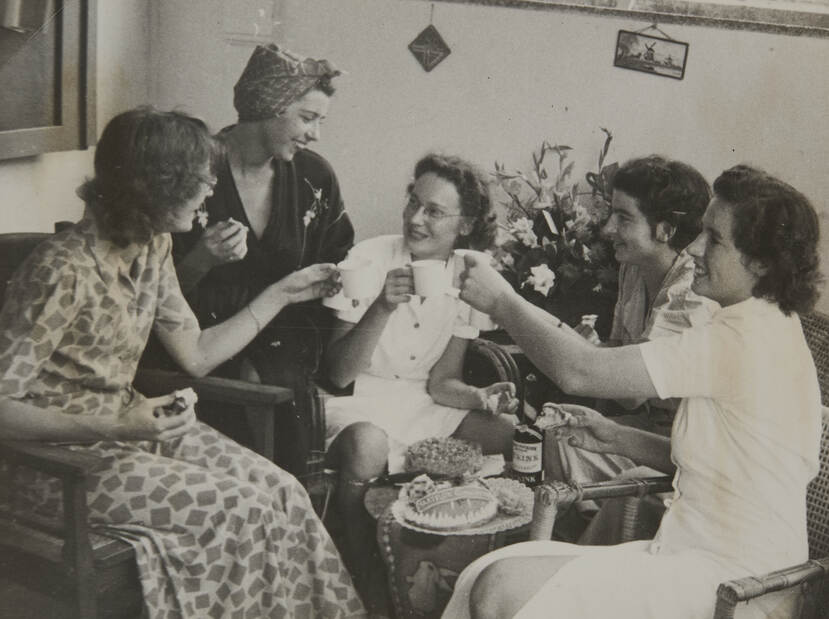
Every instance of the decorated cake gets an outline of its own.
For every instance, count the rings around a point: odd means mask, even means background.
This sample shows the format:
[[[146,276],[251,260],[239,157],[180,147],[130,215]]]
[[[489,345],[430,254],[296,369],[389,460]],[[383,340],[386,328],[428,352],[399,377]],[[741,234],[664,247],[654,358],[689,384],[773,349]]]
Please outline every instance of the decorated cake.
[[[422,472],[432,475],[445,476],[451,477],[474,473],[481,469],[484,460],[480,446],[463,440],[447,437],[445,438],[427,438],[410,445],[406,453],[404,466],[407,471]]]
[[[423,528],[441,531],[472,527],[485,523],[495,517],[498,509],[498,501],[495,495],[486,487],[476,482],[456,485],[448,481],[435,482],[424,473],[402,487],[399,498],[403,506],[403,517],[409,522]]]

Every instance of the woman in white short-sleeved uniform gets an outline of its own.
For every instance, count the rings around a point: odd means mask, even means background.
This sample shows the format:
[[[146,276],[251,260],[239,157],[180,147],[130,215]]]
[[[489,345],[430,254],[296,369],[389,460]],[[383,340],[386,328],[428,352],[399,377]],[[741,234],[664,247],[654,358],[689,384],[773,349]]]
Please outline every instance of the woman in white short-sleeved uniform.
[[[589,347],[537,322],[495,271],[468,258],[461,297],[502,324],[536,364],[568,392],[603,397],[682,397],[670,439],[616,424],[588,408],[569,407],[574,416],[559,437],[590,451],[618,453],[664,472],[676,470],[673,496],[655,539],[605,547],[536,542],[512,546],[486,556],[469,566],[459,578],[444,617],[556,617],[707,618],[713,615],[717,585],[724,580],[759,574],[808,559],[805,500],[806,486],[818,469],[821,409],[816,373],[797,315],[814,307],[819,279],[818,219],[807,199],[791,187],[753,168],[738,166],[723,173],[714,184],[714,196],[703,219],[703,231],[688,249],[695,261],[694,291],[721,304],[710,323],[639,345],[607,349]],[[774,594],[739,609],[746,617],[791,617],[792,596]]]
[[[452,252],[457,248],[484,250],[494,242],[495,224],[487,183],[482,173],[460,158],[428,154],[416,164],[413,183],[408,187],[408,201],[403,211],[403,234],[377,237],[354,246],[348,257],[369,260],[375,272],[375,296],[354,306],[351,300],[336,296],[331,304],[341,307],[326,357],[329,376],[334,383],[343,387],[354,381],[354,396],[331,399],[325,404],[328,433],[328,462],[340,471],[337,504],[349,524],[349,549],[345,559],[363,557],[373,534],[360,528],[364,514],[361,502],[363,482],[383,473],[387,465],[392,473],[401,470],[405,448],[420,439],[436,436],[464,438],[480,443],[485,453],[510,453],[513,417],[497,413],[512,412],[517,404],[513,383],[496,383],[483,389],[464,384],[461,373],[468,342],[479,333],[470,323],[470,307],[450,294],[415,297],[410,263],[417,260],[444,260],[447,287],[453,275]],[[356,560],[352,566],[359,581],[361,570]]]

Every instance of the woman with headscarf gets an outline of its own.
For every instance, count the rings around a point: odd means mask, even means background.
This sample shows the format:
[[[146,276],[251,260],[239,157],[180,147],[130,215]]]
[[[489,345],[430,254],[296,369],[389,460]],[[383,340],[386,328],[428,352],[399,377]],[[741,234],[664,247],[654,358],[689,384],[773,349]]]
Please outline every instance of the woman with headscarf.
[[[148,399],[132,387],[138,361],[152,329],[173,358],[192,375],[203,375],[246,345],[284,306],[334,293],[332,264],[316,264],[291,274],[265,288],[226,321],[202,330],[182,296],[172,263],[170,232],[190,229],[195,213],[215,183],[211,168],[215,145],[204,123],[186,115],[140,108],[117,115],[104,130],[95,152],[95,176],[80,188],[88,209],[80,222],[39,245],[12,277],[0,318],[0,438],[64,443],[70,449],[102,458],[87,491],[90,526],[133,544],[148,617],[344,617],[362,614],[362,606],[335,548],[299,482],[277,466],[195,420],[192,400],[174,410],[175,394]],[[19,468],[0,468],[0,487],[11,488],[18,504],[52,516],[60,510],[61,494],[58,481]]]
[[[303,58],[273,44],[256,47],[234,89],[234,105],[238,113],[238,123],[222,130],[217,136],[225,149],[217,164],[217,185],[206,201],[202,224],[189,233],[174,235],[174,260],[183,291],[203,328],[220,322],[236,312],[268,285],[293,271],[317,262],[340,262],[353,243],[354,231],[343,204],[337,179],[328,161],[307,147],[318,140],[334,89],[330,81],[341,73],[327,61]],[[310,405],[309,380],[318,367],[326,328],[331,325],[330,311],[311,301],[283,311],[276,320],[264,326],[261,334],[238,355],[215,372],[219,375],[245,378],[294,388],[298,416],[281,415],[277,420],[277,456],[279,463],[298,475],[303,472],[307,439],[301,418]],[[252,438],[245,423],[232,427],[220,423],[217,427],[249,445]]]

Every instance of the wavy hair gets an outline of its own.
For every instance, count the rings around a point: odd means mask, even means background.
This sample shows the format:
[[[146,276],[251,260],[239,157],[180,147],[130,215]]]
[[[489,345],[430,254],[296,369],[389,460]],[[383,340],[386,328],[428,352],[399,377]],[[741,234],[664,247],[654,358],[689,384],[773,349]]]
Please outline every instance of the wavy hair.
[[[458,237],[455,247],[482,250],[492,248],[495,242],[496,232],[496,216],[493,212],[489,183],[484,173],[474,165],[460,157],[431,153],[420,159],[415,166],[414,179],[430,172],[453,184],[459,194],[461,211],[464,216],[473,218],[473,228],[469,235]]]
[[[705,178],[693,166],[657,155],[629,160],[617,170],[612,179],[612,189],[622,191],[636,199],[639,207],[654,233],[658,223],[665,222],[674,227],[674,235],[668,240],[669,247],[678,252],[683,250],[701,232],[703,216],[711,196],[711,190]]]
[[[95,176],[84,183],[78,190],[78,194],[92,210],[100,227],[114,243],[122,247],[132,243],[148,243],[154,234],[164,231],[162,225],[169,213],[197,195],[203,182],[208,182],[204,171],[211,169],[219,148],[203,121],[176,111],[162,112],[149,107],[140,107],[117,115],[108,123],[97,144],[94,162]]]
[[[760,170],[744,165],[738,165],[723,172],[715,181],[713,186],[715,195],[730,205],[733,218],[733,237],[736,248],[748,259],[757,261],[767,270],[758,280],[752,292],[753,296],[775,302],[786,315],[792,312],[805,313],[812,310],[819,296],[819,287],[823,280],[820,270],[819,241],[820,236],[818,216],[810,201],[794,188]]]

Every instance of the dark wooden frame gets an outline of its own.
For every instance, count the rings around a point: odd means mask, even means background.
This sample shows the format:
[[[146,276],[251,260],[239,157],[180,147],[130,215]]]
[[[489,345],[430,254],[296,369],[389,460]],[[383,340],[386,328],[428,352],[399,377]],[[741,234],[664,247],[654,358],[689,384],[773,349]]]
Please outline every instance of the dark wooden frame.
[[[96,142],[96,90],[95,86],[96,70],[96,28],[97,0],[62,0],[62,10],[55,16],[54,25],[60,29],[59,67],[61,77],[57,95],[60,100],[59,124],[49,126],[0,131],[0,159],[6,159],[30,156],[55,151],[85,149]]]

